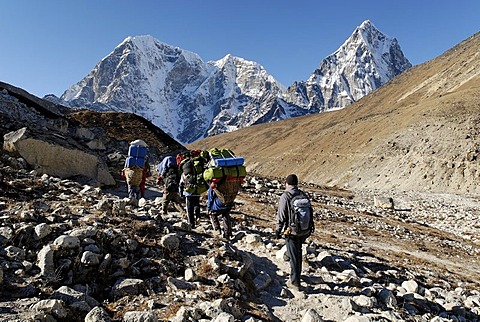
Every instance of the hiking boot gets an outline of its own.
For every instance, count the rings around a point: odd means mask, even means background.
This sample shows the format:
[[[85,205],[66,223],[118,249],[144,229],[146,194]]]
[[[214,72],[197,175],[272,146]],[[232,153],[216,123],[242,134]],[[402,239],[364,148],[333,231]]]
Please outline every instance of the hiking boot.
[[[299,284],[293,284],[290,279],[288,281],[287,279],[286,285],[290,290],[297,291],[301,291],[301,285]]]

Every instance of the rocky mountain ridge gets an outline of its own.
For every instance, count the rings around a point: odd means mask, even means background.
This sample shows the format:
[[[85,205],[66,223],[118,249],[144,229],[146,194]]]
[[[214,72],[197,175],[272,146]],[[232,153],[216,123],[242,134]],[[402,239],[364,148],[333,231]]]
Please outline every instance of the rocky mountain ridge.
[[[308,102],[309,109],[321,112],[345,107],[360,99],[411,67],[410,63],[404,56],[396,39],[388,37],[379,31],[368,19],[362,23],[342,45],[333,54],[322,60],[320,66],[315,70],[307,81],[297,82],[289,88],[289,94],[304,102]]]
[[[295,82],[288,90],[274,79],[261,65],[229,54],[217,61],[205,62],[196,54],[161,42],[150,36],[128,37],[106,57],[83,79],[65,91],[60,99],[50,96],[45,98],[67,106],[86,108],[102,111],[111,110],[134,113],[143,116],[181,143],[189,143],[202,138],[258,124],[344,107],[372,91],[411,66],[403,54],[396,40],[385,35],[376,29],[370,21],[365,21],[335,53],[325,59],[306,82]]]

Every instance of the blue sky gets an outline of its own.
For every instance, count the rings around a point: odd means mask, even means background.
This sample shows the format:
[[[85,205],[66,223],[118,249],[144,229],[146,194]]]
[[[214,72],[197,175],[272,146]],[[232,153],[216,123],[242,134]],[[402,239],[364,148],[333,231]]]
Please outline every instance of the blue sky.
[[[239,1],[217,0],[132,0],[0,0],[0,80],[22,88],[35,95],[42,97],[47,94],[61,95],[64,91],[87,75],[102,58],[106,56],[128,36],[150,35],[163,42],[197,53],[204,61],[217,60],[229,53],[261,64],[273,76],[285,86],[291,85],[293,81],[306,80],[323,59],[335,51],[363,21],[368,19],[382,32],[397,39],[404,53],[413,65],[417,65],[436,57],[468,37],[480,31],[480,0],[409,0],[397,1],[379,0],[367,1],[346,0],[340,1],[303,0],[245,0]]]

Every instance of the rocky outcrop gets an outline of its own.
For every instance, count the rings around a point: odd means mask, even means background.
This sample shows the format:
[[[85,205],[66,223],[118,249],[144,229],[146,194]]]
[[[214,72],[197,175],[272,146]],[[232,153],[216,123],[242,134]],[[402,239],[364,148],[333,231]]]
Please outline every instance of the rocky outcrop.
[[[70,148],[56,144],[54,140],[49,140],[39,139],[29,134],[27,128],[23,128],[17,131],[8,133],[4,137],[4,143],[3,148],[8,152],[14,153],[22,157],[40,173],[44,173],[61,178],[66,178],[81,175],[94,179],[99,183],[105,185],[115,185],[116,183],[109,171],[105,163],[96,156],[77,149]]]
[[[0,139],[7,141],[3,145],[5,149],[27,161],[36,171],[64,178],[69,178],[75,176],[82,176],[93,184],[108,185],[114,185],[121,181],[120,174],[124,164],[129,142],[140,138],[149,144],[150,163],[154,164],[166,154],[173,155],[186,150],[185,148],[147,120],[133,114],[111,112],[107,113],[101,113],[90,111],[74,111],[36,97],[16,87],[0,82]]]

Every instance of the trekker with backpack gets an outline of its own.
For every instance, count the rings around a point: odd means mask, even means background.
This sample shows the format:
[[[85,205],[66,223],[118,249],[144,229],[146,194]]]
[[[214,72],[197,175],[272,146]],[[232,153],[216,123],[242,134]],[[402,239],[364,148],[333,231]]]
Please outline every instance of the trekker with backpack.
[[[195,229],[196,225],[196,220],[199,219],[201,214],[200,210],[200,195],[194,192],[190,192],[185,189],[186,183],[187,182],[186,175],[182,173],[180,181],[180,186],[181,186],[180,190],[183,191],[183,195],[185,196],[186,205],[187,219],[189,225],[190,225],[191,229]]]
[[[140,198],[141,188],[140,190],[140,185],[142,181],[143,169],[137,166],[131,167],[125,167],[122,171],[121,175],[125,178],[127,186],[127,190],[129,202],[134,205],[138,205],[138,201]]]
[[[223,237],[227,239],[227,240],[231,238],[232,234],[231,219],[230,213],[233,206],[234,202],[229,203],[225,204],[219,199],[215,191],[211,185],[208,191],[207,210],[210,220],[215,231],[222,232]]]
[[[200,219],[201,212],[200,209],[200,198],[202,194],[208,190],[208,186],[203,177],[203,174],[207,160],[204,158],[205,154],[202,155],[202,151],[199,149],[190,151],[190,155],[181,161],[179,166],[182,173],[180,181],[180,188],[186,199],[187,220],[193,230],[196,226],[196,221]]]
[[[179,212],[183,214],[185,212],[182,205],[182,199],[179,193],[179,187],[180,175],[178,166],[176,158],[172,156],[166,156],[159,165],[157,169],[159,173],[157,179],[157,184],[160,184],[163,180],[163,185],[164,185],[162,201],[161,203],[162,207],[162,214],[167,215],[169,203],[172,202]]]
[[[300,282],[302,266],[302,245],[314,230],[313,211],[309,198],[302,190],[298,189],[298,177],[294,174],[289,174],[286,179],[286,189],[280,198],[279,205],[276,217],[276,227],[275,232],[278,239],[282,234],[285,236],[287,252],[290,259],[290,266],[291,268],[290,279],[286,284],[300,292],[301,286]]]
[[[142,140],[137,139],[137,140],[130,142],[128,153],[121,175],[126,179],[127,186],[130,203],[136,206],[140,198],[145,198],[145,187],[146,179],[150,174],[148,159],[148,148],[146,143]]]

